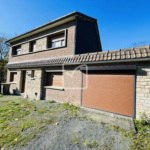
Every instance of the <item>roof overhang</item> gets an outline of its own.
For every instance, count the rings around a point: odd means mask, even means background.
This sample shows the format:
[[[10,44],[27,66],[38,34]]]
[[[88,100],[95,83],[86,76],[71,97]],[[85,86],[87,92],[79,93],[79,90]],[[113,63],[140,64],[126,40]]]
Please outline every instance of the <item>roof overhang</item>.
[[[41,32],[52,28],[58,26],[67,22],[72,21],[76,19],[76,17],[80,17],[79,18],[94,22],[94,20],[97,24],[96,19],[93,18],[78,12],[75,11],[66,15],[56,19],[45,24],[31,30],[20,35],[10,39],[5,42],[6,43],[11,43],[22,39],[33,35]]]

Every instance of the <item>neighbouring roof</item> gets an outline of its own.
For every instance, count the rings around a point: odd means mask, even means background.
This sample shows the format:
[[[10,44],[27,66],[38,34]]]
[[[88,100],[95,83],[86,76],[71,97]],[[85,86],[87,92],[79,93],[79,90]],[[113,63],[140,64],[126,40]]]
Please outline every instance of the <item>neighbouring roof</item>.
[[[19,35],[6,41],[6,43],[11,43],[22,39],[30,36],[41,32],[45,30],[47,30],[54,27],[65,23],[76,19],[76,17],[96,23],[96,27],[97,25],[97,20],[94,18],[88,16],[79,12],[75,11],[73,12],[68,14],[54,20],[47,22],[47,23],[40,26],[31,30],[29,30],[29,31]]]
[[[70,56],[63,57],[44,59],[38,60],[26,61],[11,63],[9,63],[4,67],[9,68],[15,68],[34,67],[53,66],[57,65],[58,66],[64,64],[68,65],[72,65],[84,63],[84,64],[89,63],[105,63],[103,62],[112,63],[118,61],[139,61],[144,60],[147,58],[150,62],[150,46],[145,46],[147,47],[132,48],[128,49],[124,49],[109,51],[93,53],[89,53],[85,54]]]

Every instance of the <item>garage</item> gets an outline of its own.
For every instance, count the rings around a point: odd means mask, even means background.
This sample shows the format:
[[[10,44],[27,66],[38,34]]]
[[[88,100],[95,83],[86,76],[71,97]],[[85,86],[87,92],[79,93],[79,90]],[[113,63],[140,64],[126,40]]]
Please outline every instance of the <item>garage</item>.
[[[81,104],[82,106],[96,109],[114,113],[132,117],[134,117],[134,113],[135,107],[134,109],[135,89],[135,84],[134,86],[135,80],[135,74],[136,66],[114,66],[112,67],[107,66],[103,67],[88,67],[88,73],[85,72],[86,68],[82,67],[81,69],[82,73],[82,84],[83,90],[82,88]]]

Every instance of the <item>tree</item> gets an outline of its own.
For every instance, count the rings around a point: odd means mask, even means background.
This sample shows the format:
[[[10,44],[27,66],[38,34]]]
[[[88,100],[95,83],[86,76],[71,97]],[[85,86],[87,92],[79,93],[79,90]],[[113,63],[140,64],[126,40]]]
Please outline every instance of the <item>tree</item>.
[[[132,46],[129,46],[129,48],[134,47],[141,47],[145,46],[150,45],[150,41],[148,40],[149,41],[145,41],[135,42],[130,45]]]
[[[7,69],[3,67],[8,63],[9,49],[9,45],[4,43],[6,42],[4,41],[6,41],[12,37],[14,37],[12,35],[8,35],[4,33],[0,33],[0,83],[2,83],[6,82],[7,70]]]

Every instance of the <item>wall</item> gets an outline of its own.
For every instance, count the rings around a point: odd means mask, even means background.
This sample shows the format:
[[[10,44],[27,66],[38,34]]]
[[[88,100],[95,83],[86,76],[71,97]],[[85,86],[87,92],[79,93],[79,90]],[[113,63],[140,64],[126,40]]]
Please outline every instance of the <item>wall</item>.
[[[92,22],[79,19],[77,19],[76,24],[77,24],[76,27],[76,41],[75,54],[81,54],[85,53],[98,52],[102,51],[102,49],[99,37],[96,32],[96,27],[94,21],[92,24]]]
[[[75,26],[75,22],[73,21],[67,23],[56,27],[45,31],[41,33],[35,35],[27,38],[23,40],[18,41],[14,43],[12,43],[12,45],[19,44],[21,42],[25,42],[34,38],[55,32],[59,30],[67,29],[67,46],[62,48],[58,48],[49,50],[46,49],[46,37],[41,38],[36,40],[37,46],[37,51],[46,50],[46,51],[39,52],[27,54],[29,51],[29,42],[22,44],[21,47],[22,49],[21,54],[25,54],[27,55],[23,55],[12,57],[11,55],[12,47],[10,47],[9,54],[9,62],[25,61],[38,59],[49,58],[63,56],[73,55],[74,53],[74,42]]]
[[[11,84],[10,85],[10,91],[9,89],[10,94],[17,94],[15,93],[16,89],[16,84],[18,82],[17,80],[16,83],[12,83],[10,83],[10,80],[10,72],[13,71],[17,72],[17,70],[9,69],[11,70],[7,69],[7,81],[6,82]],[[17,79],[18,81],[18,73],[17,74]]]
[[[140,112],[145,112],[149,118],[150,120],[150,65],[142,65],[144,66],[139,66],[137,67],[136,80],[136,115],[137,113],[136,118],[139,119],[140,117]]]
[[[50,100],[54,100],[60,102],[64,102],[72,104],[77,105],[79,106],[80,104],[80,100],[81,88],[80,90],[81,84],[81,72],[79,70],[74,72],[71,70],[66,70],[64,73],[63,77],[64,81],[64,89],[63,91],[51,89],[45,89],[44,87],[43,92],[43,99]],[[71,76],[72,75],[74,76]]]
[[[50,100],[55,100],[61,102],[68,102],[77,105],[81,104],[80,103],[80,98],[81,90],[79,89],[70,89],[64,88],[64,91],[49,89],[44,89],[42,83],[44,79],[42,80],[43,73],[41,69],[34,69],[35,71],[35,80],[31,80],[30,76],[26,76],[26,86],[25,93],[28,94],[29,98],[40,99],[42,98],[41,92],[43,87],[43,99]],[[136,86],[135,84],[136,92],[136,118],[139,119],[140,113],[141,112],[145,112],[150,119],[150,67],[149,62],[137,62],[131,63],[127,62],[129,63],[109,64],[101,64],[101,66],[107,66],[112,65],[110,66],[121,65],[137,65],[136,78]],[[66,70],[64,74],[64,83],[65,87],[80,87],[81,85],[81,73],[79,70],[75,72],[73,78],[72,77],[67,74],[69,74],[73,73],[73,69],[76,67],[71,67],[73,68],[64,69]],[[15,86],[15,84],[11,84],[10,89],[11,93],[16,88],[16,93],[20,94],[19,93],[21,82],[21,71],[19,68],[17,71],[17,80],[16,87]],[[10,73],[9,69],[8,71],[7,78],[7,83],[9,83]],[[51,67],[52,70],[59,70],[62,68],[56,67]],[[37,98],[35,95],[36,91],[38,94]],[[31,74],[31,69],[27,71]]]
[[[31,76],[26,75],[25,91],[25,94],[27,94],[29,98],[36,99],[38,100],[41,99],[41,92],[42,88],[41,90],[42,80],[41,81],[42,77],[42,70],[40,69],[32,69],[35,70],[35,77],[33,81],[31,78]],[[13,94],[13,90],[15,90],[15,94],[19,95],[21,94],[22,80],[22,71],[23,70],[19,69],[17,71],[17,80],[16,84],[10,84],[10,94]],[[7,77],[8,77],[7,79],[11,76],[10,75],[10,71],[8,71]],[[31,70],[27,70],[29,69],[25,70],[29,73],[27,74],[31,74]],[[7,82],[8,84],[9,82],[9,80],[7,80]],[[37,93],[37,95],[34,94]]]

